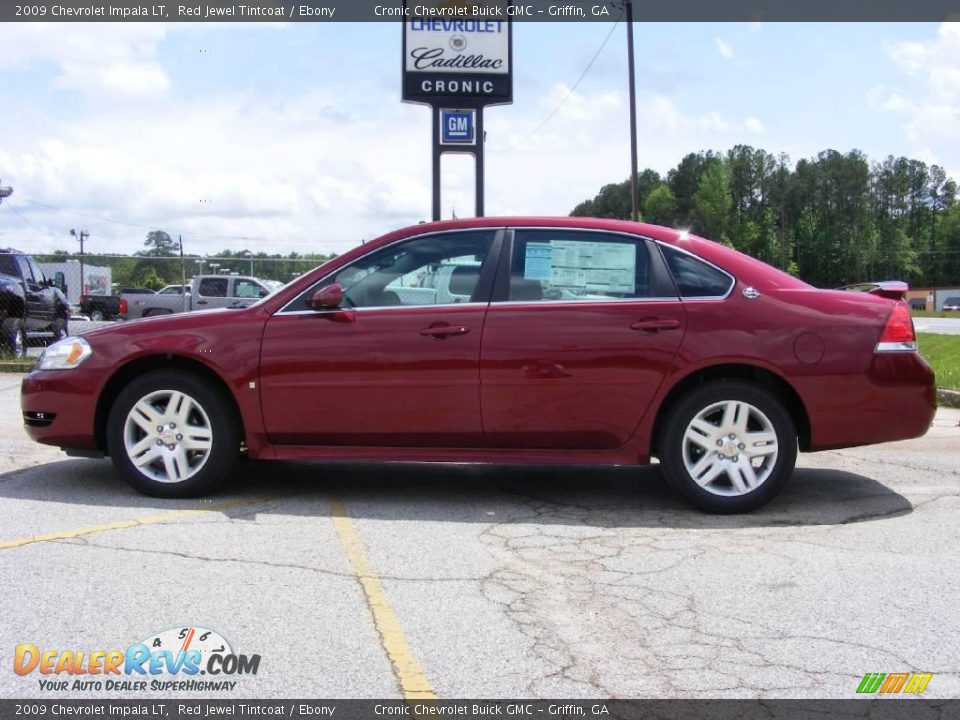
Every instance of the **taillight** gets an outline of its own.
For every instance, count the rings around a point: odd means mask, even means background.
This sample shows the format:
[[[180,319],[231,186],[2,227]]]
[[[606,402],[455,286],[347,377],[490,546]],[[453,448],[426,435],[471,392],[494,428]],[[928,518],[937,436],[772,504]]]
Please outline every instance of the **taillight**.
[[[127,314],[128,310],[128,304],[126,299],[122,298],[119,301],[119,313],[124,319]]]
[[[900,352],[907,351],[912,352],[917,350],[916,336],[912,320],[907,305],[903,302],[897,302],[894,306],[875,349],[876,352]]]

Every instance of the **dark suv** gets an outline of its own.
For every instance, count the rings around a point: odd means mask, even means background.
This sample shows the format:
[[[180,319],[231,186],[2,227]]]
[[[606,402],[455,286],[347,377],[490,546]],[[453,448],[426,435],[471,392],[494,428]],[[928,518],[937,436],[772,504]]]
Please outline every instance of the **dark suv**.
[[[3,349],[18,357],[26,357],[27,337],[43,335],[53,341],[67,337],[67,319],[69,315],[69,303],[63,292],[55,286],[53,280],[47,280],[39,266],[29,255],[9,248],[0,250],[0,343]]]

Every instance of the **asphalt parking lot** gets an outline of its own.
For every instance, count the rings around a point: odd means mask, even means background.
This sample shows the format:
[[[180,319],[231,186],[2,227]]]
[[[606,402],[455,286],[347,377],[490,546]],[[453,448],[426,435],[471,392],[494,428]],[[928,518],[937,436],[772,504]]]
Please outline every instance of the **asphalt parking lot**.
[[[72,459],[28,440],[20,425],[17,375],[0,375],[0,584],[5,590],[0,601],[0,690],[4,697],[43,697],[36,676],[20,677],[10,671],[13,647],[24,642],[58,650],[124,648],[158,631],[187,625],[216,629],[240,652],[261,654],[260,669],[222,697],[400,697],[403,692],[443,698],[573,697],[852,697],[864,672],[934,672],[926,697],[960,697],[960,564],[957,560],[960,504],[960,410],[941,409],[924,439],[806,456],[783,496],[749,516],[713,517],[692,511],[665,488],[656,469],[483,468],[471,466],[244,464],[227,490],[206,501],[160,501],[135,494],[115,475],[108,461]],[[140,697],[123,691],[94,696]]]

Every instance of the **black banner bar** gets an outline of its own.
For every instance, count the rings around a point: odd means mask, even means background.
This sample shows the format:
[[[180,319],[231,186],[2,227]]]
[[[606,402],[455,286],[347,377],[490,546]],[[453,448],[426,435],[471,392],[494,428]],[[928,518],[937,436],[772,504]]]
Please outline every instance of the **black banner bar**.
[[[405,9],[402,0],[305,0],[301,2],[260,0],[107,0],[0,0],[0,21],[5,22],[125,22],[239,22],[262,21],[291,22],[342,22],[397,21],[416,18],[417,4],[414,0]],[[960,0],[802,0],[680,0],[676,2],[635,2],[633,8],[635,22],[677,21],[761,21],[770,22],[793,21],[943,21],[960,17]],[[570,0],[566,1],[530,0],[512,5],[510,20],[518,22],[608,22],[622,18],[623,3],[615,0]],[[443,15],[436,15],[435,19],[454,22],[489,17],[489,7],[481,0],[448,3]]]
[[[820,700],[411,700],[215,700],[184,699],[100,700],[60,700],[53,698],[22,700],[0,700],[0,719],[17,718],[24,720],[45,720],[57,718],[165,718],[169,720],[207,720],[211,718],[295,718],[299,720],[352,720],[454,718],[472,719],[497,717],[524,720],[532,718],[560,719],[661,720],[837,720],[957,720],[960,716],[960,700],[926,700],[919,697],[880,699]]]

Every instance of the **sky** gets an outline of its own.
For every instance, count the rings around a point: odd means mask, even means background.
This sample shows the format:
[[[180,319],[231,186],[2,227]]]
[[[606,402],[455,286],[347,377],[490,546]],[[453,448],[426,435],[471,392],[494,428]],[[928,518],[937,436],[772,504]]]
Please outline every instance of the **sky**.
[[[275,252],[340,252],[380,234],[430,218],[430,109],[400,102],[401,28],[398,22],[268,24],[0,23],[0,184],[14,186],[14,195],[0,205],[0,245],[36,253],[80,248],[69,229],[89,230],[85,252],[126,253],[142,249],[145,233],[155,228],[182,235],[187,253],[212,254],[224,249]],[[686,153],[748,144],[798,160],[827,149],[864,151],[872,161],[900,154],[941,165],[960,180],[960,24],[639,23],[635,25],[639,164],[666,174]],[[519,23],[514,24],[514,104],[486,110],[486,214],[564,215],[603,186],[629,177],[629,143],[626,32],[623,23]],[[473,166],[469,156],[447,156],[443,159],[443,217],[473,215]],[[573,86],[601,47],[598,57],[574,91]]]

